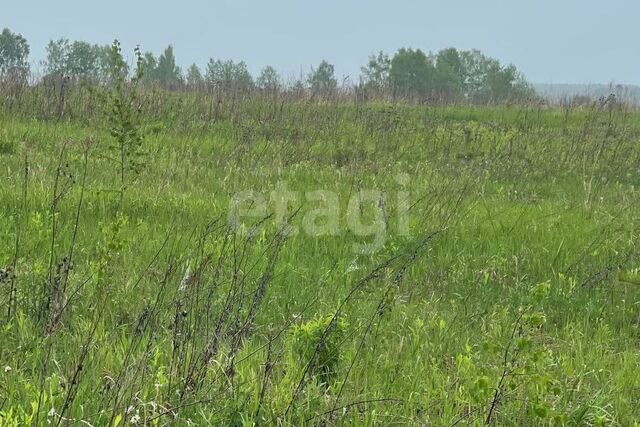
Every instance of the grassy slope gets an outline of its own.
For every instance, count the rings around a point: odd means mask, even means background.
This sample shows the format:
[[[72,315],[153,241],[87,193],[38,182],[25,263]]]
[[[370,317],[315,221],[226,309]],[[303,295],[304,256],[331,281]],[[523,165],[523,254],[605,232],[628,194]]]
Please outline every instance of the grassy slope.
[[[1,284],[2,317],[0,371],[0,421],[8,424],[48,418],[83,419],[98,425],[139,419],[143,422],[252,423],[260,420],[285,423],[385,423],[445,425],[483,423],[489,415],[500,425],[599,423],[630,425],[639,417],[638,286],[617,282],[614,274],[637,266],[639,158],[637,116],[607,111],[542,111],[513,108],[453,108],[313,106],[291,104],[281,108],[248,106],[241,114],[222,114],[214,124],[189,123],[189,112],[148,120],[155,125],[146,141],[145,169],[127,188],[124,210],[117,207],[117,173],[109,138],[99,123],[31,121],[6,115],[0,120],[0,242],[0,267],[14,263],[16,232],[20,237],[17,261],[15,309],[8,319],[9,281]],[[410,189],[412,234],[408,238],[389,232],[384,249],[371,256],[356,255],[350,245],[363,239],[344,230],[336,237],[311,238],[303,233],[285,240],[280,251],[274,221],[268,220],[253,239],[228,234],[224,227],[231,194],[248,188],[267,194],[283,181],[294,191],[332,190],[339,195],[342,212],[357,189],[375,189],[388,192],[390,227],[395,227],[395,193]],[[291,329],[339,309],[346,328],[338,343],[339,361],[327,387],[303,372],[307,362],[296,355]],[[57,266],[74,249],[66,292],[52,292]],[[58,189],[66,189],[55,205],[55,234],[52,201],[57,169],[74,178],[58,177]],[[90,139],[86,183],[82,193],[83,144]],[[61,318],[52,320],[46,301],[67,306]],[[217,352],[207,363],[199,363],[215,336],[219,338]],[[301,200],[294,225],[315,205]],[[396,178],[403,172],[411,182],[403,188]],[[25,157],[29,165],[27,187],[23,186]],[[75,217],[83,196],[74,246]],[[424,246],[419,244],[434,231],[441,231]]]

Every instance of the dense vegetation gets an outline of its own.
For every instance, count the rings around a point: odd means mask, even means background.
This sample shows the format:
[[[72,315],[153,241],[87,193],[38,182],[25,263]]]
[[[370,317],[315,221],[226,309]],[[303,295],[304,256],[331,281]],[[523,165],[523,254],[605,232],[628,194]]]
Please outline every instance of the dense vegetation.
[[[344,81],[339,84],[333,65],[324,60],[307,74],[292,82],[285,82],[274,67],[266,66],[255,79],[249,71],[246,62],[210,58],[203,71],[194,63],[184,73],[178,65],[172,46],[168,46],[162,54],[156,57],[151,51],[142,55],[145,85],[174,90],[221,90],[243,93],[261,91],[270,92],[288,90],[308,92],[315,96],[334,97],[340,93],[356,91],[364,98],[404,100],[434,103],[501,103],[507,101],[520,101],[532,98],[535,94],[514,65],[505,66],[476,50],[460,51],[454,48],[443,49],[436,54],[426,54],[420,50],[401,48],[392,57],[382,52],[371,56],[355,86]],[[41,62],[43,77],[38,82],[51,83],[66,79],[94,84],[108,83],[113,62],[111,47],[93,44],[83,41],[72,41],[63,38],[50,41],[46,48],[46,58]],[[5,28],[0,39],[0,78],[27,82],[29,74],[29,45],[22,35]]]
[[[0,424],[5,425],[272,425],[634,425],[640,416],[638,329],[640,325],[638,260],[640,160],[640,115],[611,98],[581,109],[548,109],[538,105],[436,107],[340,98],[302,98],[280,91],[247,94],[219,91],[176,92],[144,87],[145,54],[138,52],[136,66],[129,71],[116,44],[109,49],[109,79],[103,86],[2,85],[0,117],[0,308]],[[332,222],[337,211],[337,222],[324,233],[309,232]],[[253,215],[235,216],[240,207]]]

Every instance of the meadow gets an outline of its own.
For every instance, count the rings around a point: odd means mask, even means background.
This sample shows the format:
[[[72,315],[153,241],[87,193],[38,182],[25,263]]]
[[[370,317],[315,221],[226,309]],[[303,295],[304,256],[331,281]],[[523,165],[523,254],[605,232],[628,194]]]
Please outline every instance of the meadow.
[[[478,106],[434,106],[338,99],[307,99],[278,95],[228,97],[212,93],[144,92],[138,127],[140,142],[123,163],[99,97],[82,87],[66,95],[30,87],[23,92],[6,94],[0,117],[0,425],[437,425],[557,425],[632,426],[640,422],[640,291],[639,258],[640,114],[612,98],[584,107],[532,105]],[[324,199],[304,196],[319,191],[331,198],[324,220],[333,222],[329,233],[307,232]],[[258,195],[262,205],[238,222],[231,215],[238,193]],[[361,228],[349,226],[354,205]],[[359,250],[375,240],[372,251]]]

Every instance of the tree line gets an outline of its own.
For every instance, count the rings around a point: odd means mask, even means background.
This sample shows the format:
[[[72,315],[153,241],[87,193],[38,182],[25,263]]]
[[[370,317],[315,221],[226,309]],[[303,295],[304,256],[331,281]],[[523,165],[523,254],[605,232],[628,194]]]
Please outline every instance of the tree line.
[[[265,66],[255,78],[244,61],[223,60],[211,58],[202,68],[194,63],[185,70],[178,65],[173,47],[169,45],[159,56],[147,51],[141,55],[143,74],[142,83],[172,90],[212,88],[246,92],[256,90],[273,92],[293,89],[324,96],[332,95],[345,90],[353,90],[367,98],[409,99],[419,101],[437,100],[442,101],[480,103],[514,101],[532,98],[535,92],[514,65],[505,65],[477,50],[443,49],[436,53],[426,53],[419,49],[401,48],[392,55],[382,52],[370,56],[368,63],[363,66],[357,83],[339,85],[334,66],[324,60],[299,79],[287,83],[273,66]],[[46,57],[40,64],[43,75],[40,81],[61,78],[100,84],[108,80],[112,64],[111,46],[94,44],[62,38],[50,41],[46,47]],[[30,75],[29,44],[22,35],[5,28],[0,35],[0,77],[4,80],[26,80]]]

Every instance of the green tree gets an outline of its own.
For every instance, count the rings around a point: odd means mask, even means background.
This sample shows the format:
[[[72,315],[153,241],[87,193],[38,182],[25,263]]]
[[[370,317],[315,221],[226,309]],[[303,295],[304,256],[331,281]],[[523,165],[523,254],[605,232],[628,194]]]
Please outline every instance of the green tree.
[[[471,50],[461,52],[461,59],[466,72],[465,86],[467,98],[472,102],[481,102],[490,95],[487,89],[487,79],[489,74],[493,72],[492,70],[499,68],[499,64],[497,60],[488,57],[478,50]]]
[[[460,54],[456,48],[447,48],[438,52],[435,59],[437,75],[437,90],[449,99],[459,99],[464,97],[466,90],[465,86],[466,78],[466,70]]]
[[[186,84],[192,87],[196,87],[201,86],[204,82],[204,78],[198,66],[194,63],[188,68],[186,76]]]
[[[15,33],[5,27],[0,35],[0,77],[5,78],[25,78],[29,70],[28,58],[30,49],[26,39],[21,34]]]
[[[307,78],[307,82],[314,94],[329,94],[335,91],[337,87],[337,80],[335,77],[335,73],[334,66],[323,59],[319,65],[319,66],[311,71]]]
[[[118,153],[118,159],[120,186],[120,208],[122,209],[124,202],[124,196],[130,171],[138,174],[144,165],[143,160],[144,152],[142,148],[144,140],[144,133],[140,118],[141,102],[138,92],[138,86],[144,76],[144,59],[139,49],[135,48],[136,66],[134,74],[131,78],[127,78],[128,72],[119,41],[115,40],[110,48],[111,66],[109,70],[109,86],[106,90],[97,92],[103,98],[109,131],[116,144],[113,148]]]
[[[98,81],[104,84],[114,84],[112,70],[118,65],[114,62],[114,58],[111,45],[97,45],[93,47],[96,51],[97,62],[96,67],[96,74]],[[124,75],[129,75],[129,66],[125,63],[122,65]]]
[[[307,89],[306,76],[302,75],[290,82],[287,86],[288,90],[292,92],[296,97],[300,97],[305,93]]]
[[[76,77],[91,78],[96,77],[98,73],[97,71],[98,55],[99,53],[98,46],[94,46],[84,41],[74,41],[69,47],[69,51],[67,57],[67,62],[66,67],[69,74]]]
[[[247,90],[254,86],[253,79],[247,67],[246,63],[242,61],[237,63],[231,60],[223,61],[219,60],[215,60],[211,58],[207,64],[206,73],[206,82],[220,89],[227,90],[231,89],[236,90]]]
[[[152,52],[145,52],[142,58],[142,62],[144,71],[143,81],[153,82],[158,80],[157,76],[158,60]]]
[[[391,87],[395,96],[417,96],[422,97],[431,95],[436,87],[437,76],[437,72],[433,63],[425,53],[419,49],[415,50],[412,49],[402,48],[393,56],[389,73],[389,78]]]
[[[520,72],[512,65],[502,66],[498,60],[487,56],[477,50],[461,52],[461,57],[466,73],[465,87],[468,101],[475,103],[497,103],[512,100],[517,100],[532,97],[534,93]]]
[[[47,75],[62,75],[75,78],[84,79],[90,79],[96,81],[103,81],[110,67],[110,48],[106,46],[93,45],[84,41],[78,41],[70,42],[68,39],[63,38],[56,40],[51,40],[46,47],[46,58],[43,64]]]
[[[491,69],[486,79],[486,89],[490,94],[490,100],[496,102],[512,101],[525,99],[533,96],[533,91],[527,83],[522,75],[512,63],[506,66],[498,66]]]
[[[382,51],[375,55],[370,55],[367,65],[361,68],[361,80],[366,88],[381,91],[386,90],[389,86],[389,78],[391,65],[391,61],[388,55]]]
[[[68,60],[70,48],[70,43],[68,39],[62,38],[57,40],[50,40],[46,48],[46,57],[44,64],[45,73],[49,75],[68,75]]]
[[[267,66],[262,69],[256,81],[256,85],[261,89],[269,91],[276,91],[281,88],[281,78],[279,74],[275,68],[271,66]]]
[[[182,80],[182,76],[180,68],[176,65],[176,61],[173,48],[170,44],[165,50],[163,54],[158,58],[157,65],[155,69],[155,79],[164,87],[168,88],[181,82]]]

